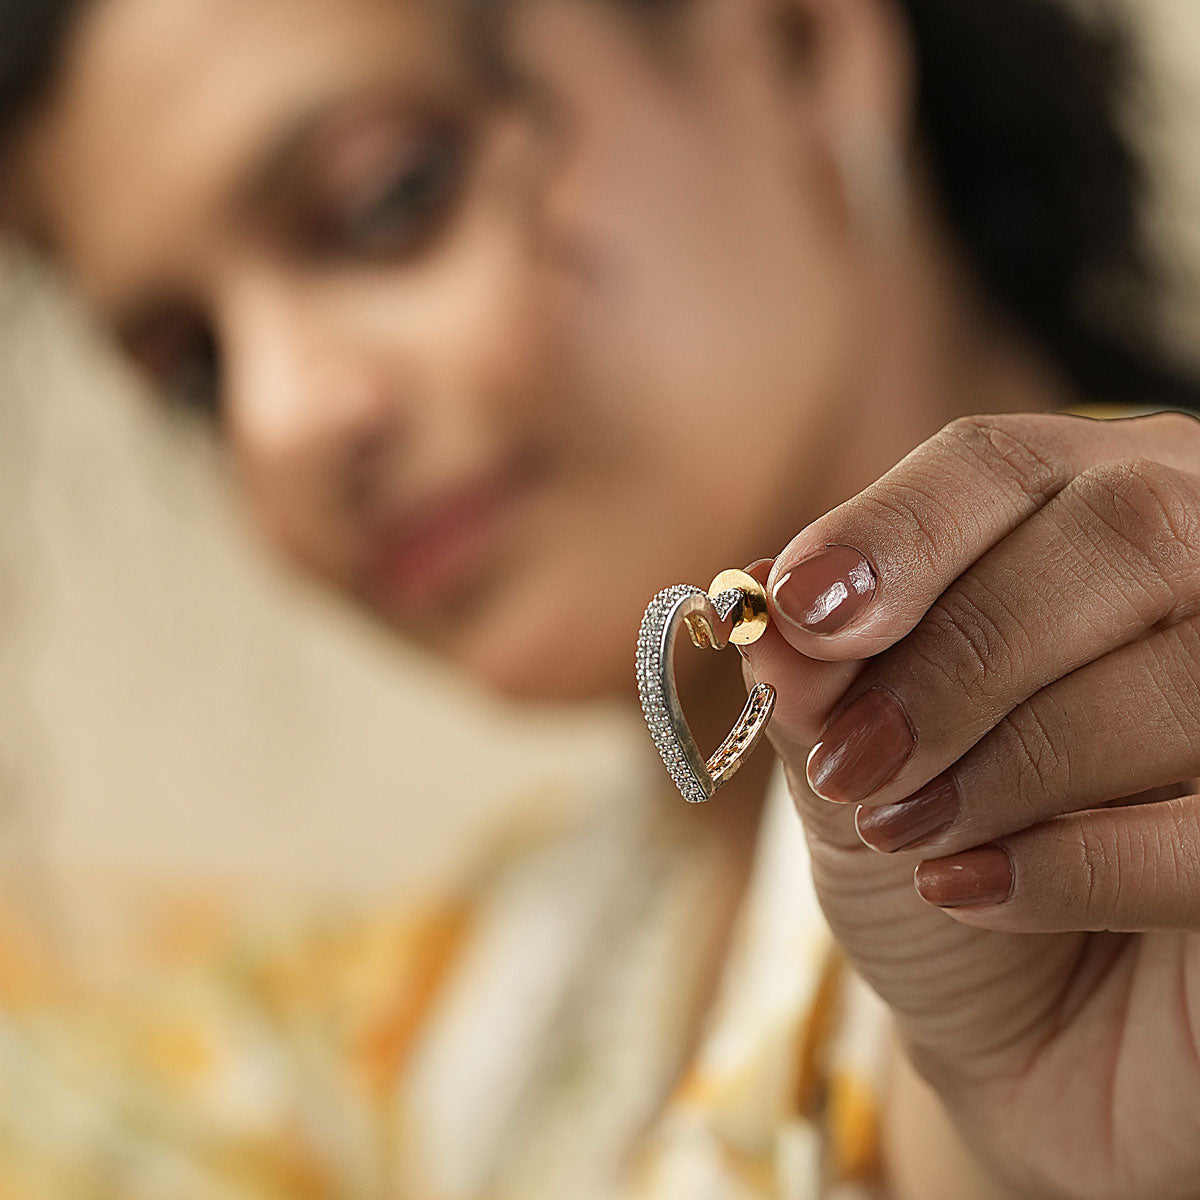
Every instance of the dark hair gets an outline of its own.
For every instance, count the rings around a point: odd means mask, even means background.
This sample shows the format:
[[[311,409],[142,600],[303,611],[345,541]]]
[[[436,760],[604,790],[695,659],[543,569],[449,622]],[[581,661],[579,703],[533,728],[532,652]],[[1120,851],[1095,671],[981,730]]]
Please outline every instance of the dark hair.
[[[0,0],[0,144],[7,138],[50,83],[67,30],[82,0]]]
[[[929,156],[944,209],[993,307],[1017,325],[1088,399],[1200,408],[1200,383],[1167,352],[1160,332],[1165,281],[1144,229],[1148,177],[1127,125],[1141,82],[1134,38],[1105,0],[1095,0],[1085,15],[1080,0],[892,0],[907,18],[917,61],[917,112],[924,151]],[[623,0],[631,10],[666,18],[688,0]]]
[[[919,121],[946,213],[995,308],[1015,322],[1089,399],[1200,406],[1200,386],[1164,351],[1159,332],[1163,282],[1144,231],[1145,173],[1124,122],[1138,79],[1132,38],[1101,3],[1088,18],[1062,0],[895,0],[908,19],[917,56]],[[63,35],[83,0],[0,0],[0,136],[11,130],[50,82]],[[622,0],[631,11],[666,14],[688,0]]]
[[[1165,352],[1161,331],[1165,281],[1144,227],[1149,191],[1147,171],[1128,128],[1141,82],[1134,38],[1104,3],[1094,4],[1089,17],[1063,0],[899,0],[913,31],[919,70],[919,117],[945,208],[994,304],[1016,321],[1089,399],[1200,406],[1200,385]]]

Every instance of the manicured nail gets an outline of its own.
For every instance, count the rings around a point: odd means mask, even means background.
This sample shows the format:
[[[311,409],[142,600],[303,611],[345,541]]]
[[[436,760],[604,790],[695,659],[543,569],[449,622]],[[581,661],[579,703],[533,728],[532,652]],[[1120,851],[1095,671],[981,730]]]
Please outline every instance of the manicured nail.
[[[922,844],[954,823],[960,808],[958,789],[951,775],[943,775],[920,790],[907,800],[895,805],[871,808],[861,807],[856,814],[856,828],[861,839],[869,847],[885,854],[896,853]]]
[[[828,636],[842,631],[859,618],[876,594],[878,582],[874,569],[860,552],[850,547],[836,546],[827,549],[799,563],[781,576],[773,589],[772,597],[778,613],[790,623],[810,633]]]
[[[821,742],[813,749],[808,761],[808,780],[816,795],[838,803],[862,803],[894,777],[916,749],[916,737],[903,708],[893,695],[882,689],[872,689],[861,696],[827,727]]]
[[[944,909],[987,907],[1005,903],[1011,898],[1014,886],[1014,868],[1008,852],[1001,846],[993,845],[948,858],[923,863],[916,869],[915,878],[917,891],[928,903]]]

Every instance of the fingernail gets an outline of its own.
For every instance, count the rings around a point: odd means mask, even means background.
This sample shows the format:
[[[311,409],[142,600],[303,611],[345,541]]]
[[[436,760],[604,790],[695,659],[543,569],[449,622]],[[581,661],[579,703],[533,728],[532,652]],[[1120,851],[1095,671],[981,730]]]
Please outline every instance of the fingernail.
[[[905,801],[892,806],[858,809],[855,822],[858,834],[866,846],[886,854],[896,853],[916,846],[952,825],[959,814],[960,803],[958,789],[951,775],[943,775]]]
[[[915,871],[916,890],[927,903],[947,909],[984,907],[1002,904],[1010,900],[1014,886],[1014,868],[1008,852],[1002,846],[994,845],[944,859],[922,863]]]
[[[859,618],[876,594],[878,581],[873,567],[860,552],[850,547],[836,546],[827,549],[799,563],[781,576],[773,589],[772,597],[778,613],[790,623],[808,632],[828,636],[842,631]]]
[[[828,726],[821,741],[810,754],[807,767],[810,786],[817,795],[837,803],[861,803],[890,781],[911,756],[916,746],[915,734],[901,705],[890,693],[882,689],[873,689],[865,693]]]

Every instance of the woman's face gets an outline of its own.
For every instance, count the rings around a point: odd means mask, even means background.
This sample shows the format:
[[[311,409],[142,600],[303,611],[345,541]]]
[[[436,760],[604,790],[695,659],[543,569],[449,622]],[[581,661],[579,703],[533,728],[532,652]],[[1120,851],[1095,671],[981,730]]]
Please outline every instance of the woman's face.
[[[758,6],[702,0],[665,56],[617,9],[587,0],[528,0],[513,12],[511,52],[523,85],[503,94],[474,69],[460,39],[469,18],[444,0],[94,0],[81,22],[55,89],[23,140],[19,177],[24,224],[60,259],[131,355],[169,390],[215,409],[257,517],[290,558],[370,606],[398,628],[509,693],[550,698],[628,689],[633,630],[652,592],[772,553],[809,515],[853,411],[861,318],[861,269],[814,120],[806,126],[801,84],[779,85],[748,17]]]

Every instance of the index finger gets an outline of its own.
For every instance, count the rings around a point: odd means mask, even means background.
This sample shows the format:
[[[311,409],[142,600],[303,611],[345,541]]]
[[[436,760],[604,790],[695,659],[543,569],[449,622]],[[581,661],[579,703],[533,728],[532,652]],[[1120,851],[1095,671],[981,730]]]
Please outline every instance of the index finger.
[[[966,417],[952,423],[869,488],[809,526],[779,556],[767,582],[772,612],[781,635],[804,656],[831,661],[863,659],[880,653],[909,634],[955,579],[1051,500],[1082,472],[1114,458],[1149,458],[1194,472],[1200,462],[1200,423],[1187,414],[1165,413],[1113,421],[1049,414]]]

